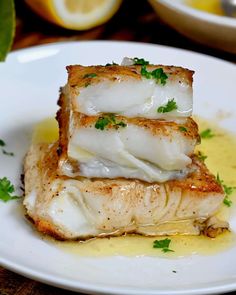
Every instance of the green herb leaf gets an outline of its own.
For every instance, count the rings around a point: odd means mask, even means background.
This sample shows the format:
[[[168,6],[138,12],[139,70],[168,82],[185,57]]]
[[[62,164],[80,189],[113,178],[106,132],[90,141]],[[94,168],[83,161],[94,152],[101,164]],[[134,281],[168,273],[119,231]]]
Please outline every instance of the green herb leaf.
[[[203,139],[208,139],[214,137],[215,135],[212,131],[212,130],[208,128],[208,129],[205,130],[200,133],[200,137]]]
[[[7,152],[6,150],[2,149],[3,154],[9,156],[14,156],[14,153],[12,152]]]
[[[230,207],[232,205],[232,201],[229,198],[229,197],[234,191],[235,189],[236,191],[236,187],[232,187],[228,186],[225,184],[224,183],[224,182],[220,177],[218,172],[217,175],[216,179],[218,183],[222,186],[225,194],[225,198],[223,202],[226,206]]]
[[[116,118],[114,114],[108,114],[98,118],[97,122],[95,124],[95,128],[97,129],[104,130],[106,126],[110,125],[115,128],[118,129],[119,127],[123,127],[123,128],[127,126],[127,124],[122,121],[118,122],[117,123]]]
[[[179,130],[182,132],[187,132],[188,131],[186,127],[182,126],[179,126]]]
[[[110,121],[108,118],[104,117],[99,117],[96,123],[95,124],[95,128],[97,129],[104,130],[107,125],[109,125]]]
[[[203,152],[199,151],[198,151],[197,155],[199,159],[200,160],[204,162],[207,158],[206,154],[205,156]]]
[[[162,68],[158,68],[150,72],[146,70],[146,65],[143,65],[141,68],[141,75],[147,78],[147,79],[151,79],[152,78],[156,80],[156,83],[161,83],[159,84],[165,85],[168,78],[168,77],[165,72],[164,72]]]
[[[162,249],[162,252],[166,253],[169,252],[174,252],[174,250],[169,249],[169,247],[171,240],[167,238],[166,239],[160,240],[155,240],[153,243],[153,248],[154,248]]]
[[[164,85],[166,84],[166,81],[168,77],[165,72],[164,72],[162,68],[160,68],[153,70],[151,73],[153,78],[157,80],[157,84],[160,81],[161,84]]]
[[[106,126],[110,125],[115,128],[123,127],[123,128],[127,126],[127,124],[122,121],[118,122],[117,123],[116,118],[114,114],[108,114],[98,118],[97,122],[95,124],[95,128],[97,129],[104,130]]]
[[[134,65],[149,65],[149,61],[144,60],[146,59],[140,58],[135,57],[135,58],[132,59],[134,63]]]
[[[6,144],[1,138],[0,141],[0,146],[2,146],[2,147],[6,145]]]
[[[11,183],[5,176],[4,178],[0,179],[0,199],[5,202],[16,199],[17,199],[21,198],[17,196],[12,196],[12,194],[15,190],[14,186]]]
[[[177,109],[178,107],[175,101],[174,100],[173,98],[172,100],[168,100],[167,104],[163,106],[160,106],[157,110],[158,113],[165,113],[170,112]]]
[[[226,196],[223,201],[223,202],[227,207],[231,207],[232,205],[232,201]]]
[[[82,77],[85,78],[92,78],[97,77],[97,74],[95,73],[90,73],[86,74]]]
[[[13,40],[15,31],[15,16],[14,1],[12,0],[1,0],[0,3],[0,61],[4,61],[6,58],[7,54],[10,50],[12,45]]]

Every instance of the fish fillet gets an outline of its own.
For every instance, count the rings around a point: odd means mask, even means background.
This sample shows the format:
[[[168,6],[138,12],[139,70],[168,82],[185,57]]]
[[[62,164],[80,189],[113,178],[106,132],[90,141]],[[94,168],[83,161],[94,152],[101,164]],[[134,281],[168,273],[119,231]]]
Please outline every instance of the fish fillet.
[[[199,141],[198,128],[197,124],[190,118],[183,118],[178,120],[178,122],[140,118],[130,118],[112,115],[89,116],[76,112],[71,111],[70,104],[70,99],[62,92],[59,102],[61,108],[57,116],[60,129],[60,148],[59,173],[70,177],[81,176],[87,177],[116,178],[121,177],[138,179],[150,182],[156,181],[163,182],[171,179],[182,178],[186,176],[191,170],[190,166],[192,162],[191,155],[192,157],[196,145]],[[110,121],[102,130],[96,126],[98,122],[103,122],[104,119]]]
[[[32,145],[25,159],[25,194],[24,205],[28,215],[32,220],[39,231],[52,235],[60,239],[85,239],[93,237],[115,236],[127,233],[135,233],[149,236],[162,235],[185,234],[197,235],[201,233],[211,236],[215,236],[228,228],[227,222],[217,222],[214,216],[221,206],[224,196],[222,188],[216,181],[214,176],[210,174],[204,164],[196,159],[193,160],[194,172],[183,180],[174,180],[161,184],[156,182],[152,184],[136,180],[119,179],[115,180],[107,179],[90,179],[81,177],[72,179],[68,177],[58,175],[56,171],[58,163],[57,144],[43,144]]]
[[[191,117],[193,104],[192,91],[193,72],[183,68],[171,66],[155,65],[150,65],[146,66],[146,71],[151,72],[157,69],[162,69],[167,76],[165,84],[151,77],[147,78],[145,75],[141,74],[142,67],[137,65],[125,66],[90,66],[86,67],[77,65],[67,67],[69,76],[67,85],[64,88],[64,93],[69,96],[71,103],[71,108],[73,112],[79,112],[89,116],[95,116],[104,113],[113,113],[128,117],[140,117],[152,119],[157,119],[174,120],[180,117]],[[161,113],[157,111],[159,107],[166,105],[172,99],[176,102],[177,108],[169,112]]]

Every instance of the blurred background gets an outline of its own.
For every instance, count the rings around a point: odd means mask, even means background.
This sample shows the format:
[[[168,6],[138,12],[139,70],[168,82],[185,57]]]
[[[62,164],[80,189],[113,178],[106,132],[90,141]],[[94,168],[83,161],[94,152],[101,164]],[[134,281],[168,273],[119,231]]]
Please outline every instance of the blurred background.
[[[97,17],[91,14],[87,23],[84,28],[80,23],[77,26],[82,29],[81,31],[63,28],[67,24],[62,21],[58,20],[57,12],[48,4],[44,8],[40,6],[40,2],[48,3],[57,1],[40,0],[19,0],[15,1],[16,15],[16,32],[13,45],[12,50],[23,48],[35,45],[55,42],[81,40],[114,40],[144,42],[164,45],[186,49],[207,54],[231,61],[236,61],[236,19],[222,17],[223,13],[220,7],[219,0],[189,0],[179,6],[188,6],[191,11],[184,14],[175,7],[168,10],[168,5],[162,5],[169,1],[145,0],[117,0],[111,1],[110,8],[102,7],[104,0],[94,0],[94,5],[101,6],[101,10],[104,10],[104,15]],[[67,9],[73,14],[81,11],[86,12],[94,7],[86,6],[86,0],[82,1],[82,6],[76,7],[76,0],[67,0]],[[224,25],[226,18],[226,26],[229,27],[227,18],[233,25],[232,32],[224,32]],[[224,47],[225,40],[228,36],[230,43],[234,37],[234,43],[225,48]],[[217,33],[216,32],[221,34],[222,41],[210,37]],[[193,21],[197,17],[203,24],[203,28],[201,28],[201,22],[195,23]],[[192,7],[212,12],[210,14],[190,7]],[[50,22],[39,16],[40,14],[53,22]],[[98,25],[101,17],[105,23]],[[193,36],[196,42],[185,36]],[[158,8],[155,2],[162,2]],[[174,0],[177,4],[184,1]],[[209,31],[213,25],[214,32]],[[95,27],[86,30],[90,25]],[[195,29],[203,31],[194,32]],[[60,23],[60,26],[53,23]],[[193,14],[197,11],[197,16]],[[76,25],[71,26],[76,29]],[[33,7],[34,12],[30,9]],[[156,11],[152,8],[155,7]]]

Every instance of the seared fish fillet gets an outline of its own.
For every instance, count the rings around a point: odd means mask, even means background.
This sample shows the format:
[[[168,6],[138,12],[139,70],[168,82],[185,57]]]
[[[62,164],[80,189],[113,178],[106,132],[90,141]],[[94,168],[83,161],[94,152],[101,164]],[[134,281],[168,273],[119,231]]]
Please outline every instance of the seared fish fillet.
[[[71,108],[72,112],[79,112],[91,116],[99,115],[102,113],[112,113],[121,115],[127,117],[140,117],[152,119],[160,119],[173,120],[177,117],[189,117],[192,113],[192,80],[193,72],[183,68],[171,66],[155,65],[147,65],[143,74],[142,67],[137,65],[125,66],[86,66],[75,65],[67,67],[69,76],[67,85],[64,88],[64,93],[70,97],[71,101]],[[160,107],[166,105],[168,101],[174,99],[178,108],[169,112],[161,113],[156,111]],[[158,69],[162,69],[167,78],[166,80],[158,80],[154,78],[148,73]]]
[[[202,162],[194,159],[195,172],[183,180],[174,180],[162,184],[156,183],[151,184],[136,180],[130,180],[120,179],[116,180],[102,179],[97,180],[84,178],[73,179],[57,175],[56,171],[58,159],[57,152],[57,145],[38,144],[31,146],[25,161],[25,194],[24,205],[29,216],[33,221],[38,230],[61,239],[86,239],[92,237],[98,237],[120,235],[127,233],[135,233],[149,236],[162,235],[185,234],[197,235],[203,232],[208,235],[214,236],[228,228],[228,224],[224,222],[215,223],[214,215],[220,207],[224,198],[224,194],[221,187]]]
[[[60,147],[59,174],[71,177],[80,176],[102,178],[116,178],[120,177],[129,178],[133,178],[151,182],[155,181],[162,182],[172,179],[184,177],[191,171],[192,156],[195,145],[199,142],[198,127],[196,123],[190,118],[179,119],[178,122],[140,118],[130,118],[108,114],[99,116],[88,116],[70,110],[70,99],[62,93],[59,102],[61,108],[57,116],[60,129]]]

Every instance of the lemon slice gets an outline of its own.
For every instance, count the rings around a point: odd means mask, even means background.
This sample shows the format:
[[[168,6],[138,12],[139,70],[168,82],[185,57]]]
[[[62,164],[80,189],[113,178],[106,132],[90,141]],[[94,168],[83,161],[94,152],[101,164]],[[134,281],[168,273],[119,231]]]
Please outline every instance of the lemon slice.
[[[106,22],[108,20],[113,16],[120,6],[122,0],[25,0],[32,10],[47,20],[61,26],[69,29],[80,30],[86,30]]]

